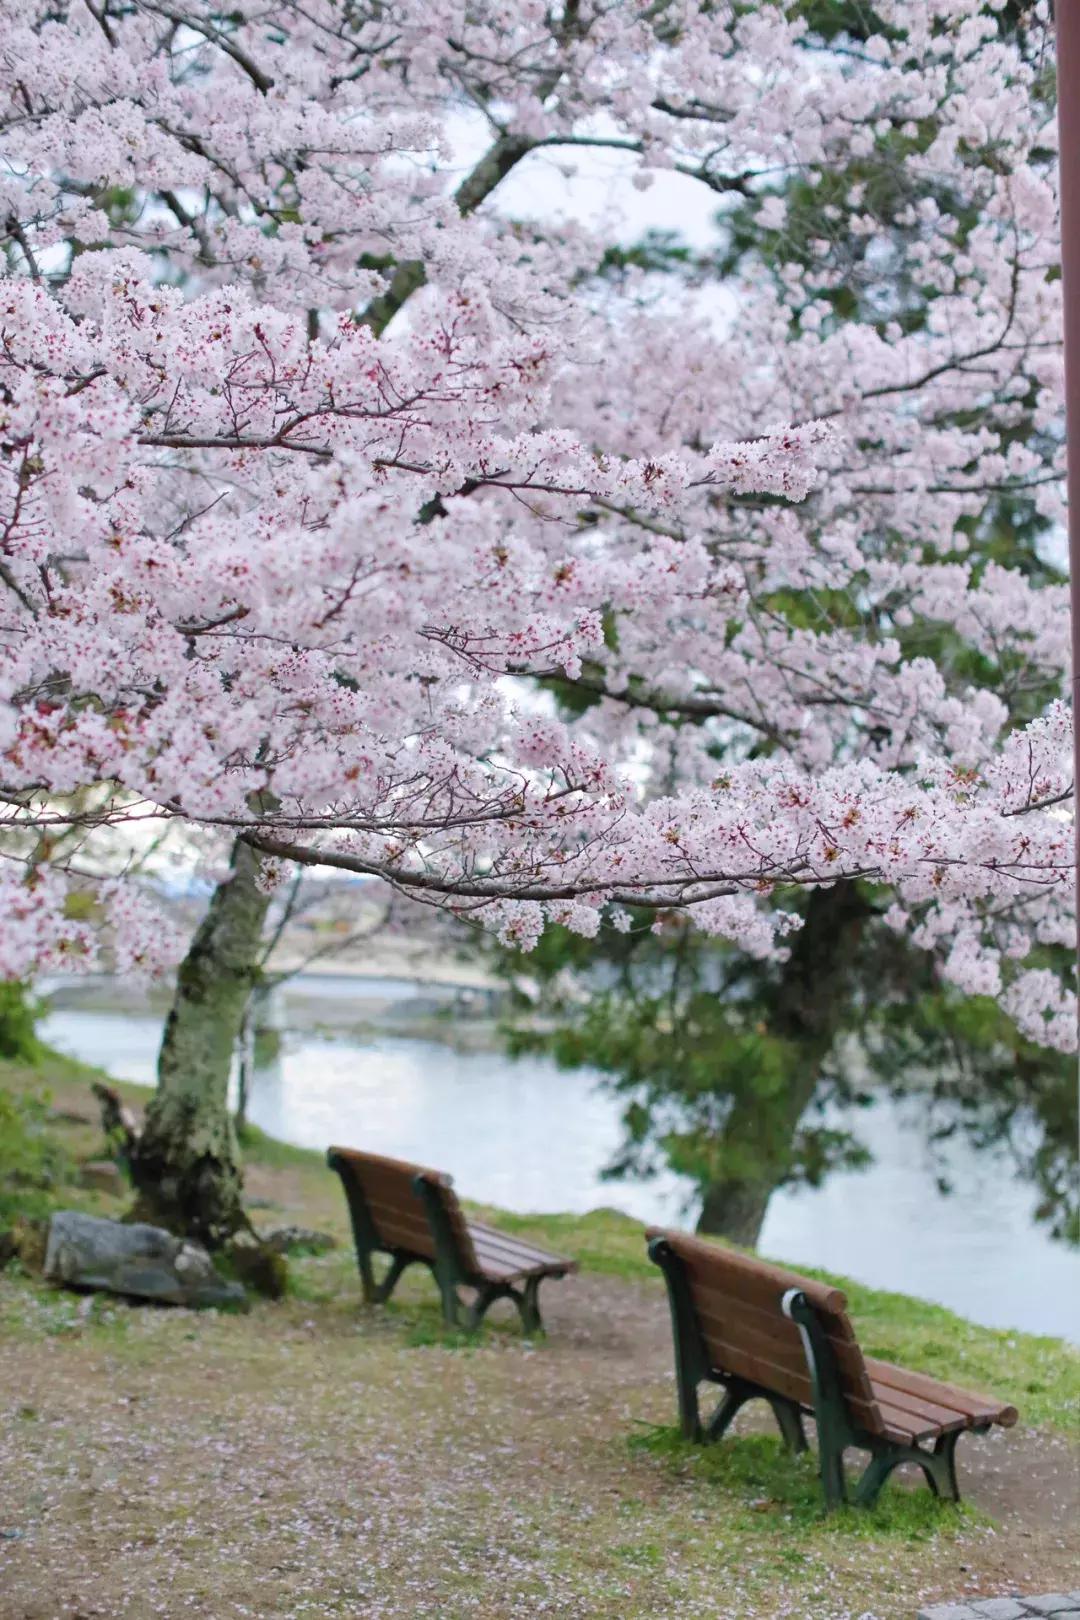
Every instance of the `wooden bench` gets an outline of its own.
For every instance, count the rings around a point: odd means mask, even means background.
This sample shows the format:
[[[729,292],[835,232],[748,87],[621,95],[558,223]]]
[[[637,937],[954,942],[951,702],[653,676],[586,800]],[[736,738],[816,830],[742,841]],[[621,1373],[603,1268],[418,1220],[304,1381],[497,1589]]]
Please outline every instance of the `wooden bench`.
[[[445,1322],[453,1326],[476,1327],[494,1301],[508,1296],[515,1302],[526,1334],[543,1331],[538,1304],[539,1285],[547,1277],[563,1277],[577,1270],[577,1262],[550,1253],[464,1216],[448,1175],[407,1162],[333,1146],[327,1152],[327,1164],[340,1176],[348,1203],[365,1301],[378,1304],[388,1300],[405,1268],[416,1262],[429,1266],[440,1289]],[[377,1252],[388,1254],[390,1263],[381,1283],[374,1280],[373,1255]],[[458,1293],[462,1286],[476,1291],[473,1301],[466,1306]]]
[[[817,1431],[821,1481],[828,1510],[849,1500],[843,1455],[848,1447],[869,1451],[871,1459],[855,1489],[855,1504],[871,1505],[894,1467],[917,1463],[934,1493],[953,1502],[959,1500],[954,1453],[960,1434],[1016,1423],[1015,1407],[863,1355],[847,1313],[845,1295],[838,1289],[683,1233],[651,1229],[646,1233],[650,1256],[664,1273],[671,1311],[680,1421],[685,1438],[703,1443],[720,1439],[743,1404],[757,1398],[769,1402],[787,1447],[796,1453],[807,1448],[802,1415],[813,1415]],[[710,1421],[702,1425],[697,1386],[704,1381],[720,1385],[725,1391]]]

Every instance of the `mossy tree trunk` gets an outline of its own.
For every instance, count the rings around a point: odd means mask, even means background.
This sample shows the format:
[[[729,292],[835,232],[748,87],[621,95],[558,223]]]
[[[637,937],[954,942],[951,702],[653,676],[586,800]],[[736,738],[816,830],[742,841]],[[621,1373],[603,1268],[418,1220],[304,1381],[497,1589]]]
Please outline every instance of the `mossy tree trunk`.
[[[769,1203],[781,1180],[729,1177],[712,1184],[706,1189],[696,1229],[699,1233],[723,1238],[747,1248],[756,1248]]]
[[[724,1163],[741,1167],[706,1188],[696,1230],[750,1247],[757,1246],[770,1199],[787,1178],[791,1166],[796,1131],[817,1090],[821,1070],[843,1025],[851,977],[845,970],[872,910],[854,883],[843,883],[811,894],[802,928],[793,937],[792,952],[783,970],[766,1016],[770,1033],[792,1044],[794,1067],[784,1091],[770,1096],[740,1096],[724,1124],[720,1157]]]
[[[257,885],[260,857],[239,839],[232,848],[230,880],[218,885],[178,973],[174,1000],[165,1025],[158,1061],[158,1084],[131,1162],[140,1215],[217,1247],[247,1225],[242,1202],[242,1176],[236,1138],[228,1107],[228,1088],[232,1058],[255,975],[269,896]]]

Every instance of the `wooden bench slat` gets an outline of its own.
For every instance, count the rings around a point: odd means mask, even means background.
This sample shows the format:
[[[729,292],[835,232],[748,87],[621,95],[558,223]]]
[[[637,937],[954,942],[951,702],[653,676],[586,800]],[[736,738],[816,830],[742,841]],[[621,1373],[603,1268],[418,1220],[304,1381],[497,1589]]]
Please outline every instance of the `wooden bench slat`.
[[[976,1422],[992,1421],[1004,1427],[1010,1427],[1018,1420],[1015,1406],[1000,1402],[987,1395],[967,1390],[934,1378],[876,1358],[866,1358],[866,1366],[872,1380],[875,1384],[922,1397],[951,1407]]]
[[[347,1161],[363,1179],[394,1176],[403,1177],[403,1184],[407,1184],[418,1174],[448,1183],[451,1179],[442,1172],[417,1164],[381,1155],[334,1146],[328,1149],[328,1154]]]
[[[747,1298],[750,1303],[769,1302],[792,1287],[799,1289],[816,1309],[839,1315],[846,1311],[846,1297],[839,1288],[800,1275],[759,1259],[688,1234],[660,1228],[648,1228],[646,1239],[663,1238],[673,1246],[692,1276],[702,1267],[708,1284],[716,1287],[721,1274],[734,1297]]]
[[[969,1417],[953,1408],[941,1405],[905,1391],[900,1391],[884,1385],[873,1384],[875,1398],[883,1414],[887,1409],[893,1412],[899,1411],[908,1414],[908,1421],[921,1433],[924,1426],[929,1425],[935,1434],[969,1428],[970,1422]]]
[[[480,1221],[468,1221],[470,1231],[481,1234],[485,1238],[520,1255],[531,1257],[542,1262],[558,1261],[569,1266],[577,1263],[519,1237],[515,1234],[505,1232]]]
[[[499,1231],[482,1223],[469,1220],[468,1225],[475,1242],[483,1243],[487,1248],[525,1262],[534,1261],[543,1263],[553,1258],[550,1252],[539,1249],[533,1245],[520,1241],[513,1236]]]
[[[780,1317],[785,1334],[759,1329],[758,1322],[765,1313],[755,1313],[754,1323],[739,1322],[736,1333],[732,1331],[733,1317],[726,1310],[721,1316],[698,1300],[697,1311],[707,1342],[737,1343],[749,1353],[785,1366],[808,1377],[805,1350],[794,1324]],[[838,1364],[851,1378],[861,1378],[864,1362],[858,1348],[845,1341],[830,1341]],[[859,1391],[868,1401],[871,1397],[868,1379],[865,1390]]]
[[[693,1298],[706,1310],[719,1319],[745,1322],[748,1330],[786,1344],[802,1344],[796,1325],[782,1314],[774,1303],[772,1308],[750,1305],[718,1289],[695,1283],[692,1288]],[[846,1317],[841,1325],[840,1319],[829,1320],[827,1336],[835,1351],[840,1354],[846,1349],[853,1349],[860,1363],[863,1358]]]
[[[909,1367],[896,1367],[892,1361],[880,1361],[868,1355],[865,1366],[875,1383],[883,1383],[896,1390],[905,1390],[913,1395],[924,1395],[928,1401],[941,1401],[942,1405],[951,1406],[978,1422],[995,1421],[1007,1430],[1017,1419],[1017,1409],[1005,1401],[994,1400],[994,1395],[982,1395],[974,1390],[964,1390],[954,1383],[947,1383],[940,1379],[932,1379],[928,1372],[912,1372]]]
[[[742,1344],[727,1343],[710,1335],[707,1348],[715,1371],[741,1378],[762,1386],[795,1401],[807,1412],[813,1412],[813,1389],[804,1358],[802,1368],[794,1367],[788,1359],[780,1360],[771,1355],[750,1353]],[[860,1426],[880,1428],[874,1402],[849,1395],[847,1403]]]
[[[943,1424],[958,1419],[966,1425],[981,1420],[981,1413],[960,1409],[944,1390],[938,1389],[932,1398],[904,1385],[885,1383],[872,1377],[872,1381],[881,1398],[894,1406],[917,1413],[938,1416]],[[926,1387],[931,1387],[935,1381],[929,1379]]]
[[[569,1272],[577,1269],[576,1262],[544,1250],[481,1223],[467,1222],[468,1228],[478,1260],[485,1265],[491,1260],[513,1266],[523,1274],[530,1271],[559,1270]]]
[[[812,1385],[803,1342],[796,1325],[782,1314],[777,1300],[771,1313],[763,1307],[752,1307],[694,1283],[690,1286],[695,1308],[707,1339],[715,1335],[727,1344],[740,1347],[747,1356],[786,1366],[805,1380],[805,1395],[792,1396],[812,1405]],[[821,1316],[822,1323],[828,1325],[826,1337],[840,1375],[845,1398],[854,1411],[861,1426],[874,1433],[882,1427],[875,1406],[875,1396],[860,1349],[846,1318]],[[729,1370],[754,1377],[733,1364]]]
[[[429,1228],[420,1210],[415,1213],[386,1205],[377,1199],[367,1196],[366,1201],[372,1220],[385,1248],[411,1249],[426,1257],[434,1256],[434,1245]]]
[[[877,1405],[884,1423],[884,1431],[888,1437],[902,1444],[913,1444],[917,1441],[935,1439],[941,1434],[947,1431],[938,1424],[920,1417],[913,1413],[879,1400]],[[966,1423],[960,1423],[958,1428],[967,1427]],[[956,1432],[951,1427],[947,1432]]]
[[[563,1275],[565,1268],[557,1264],[516,1263],[503,1257],[490,1255],[482,1249],[477,1252],[477,1275],[486,1280],[507,1282],[551,1275]]]
[[[752,1271],[743,1279],[729,1266],[713,1269],[705,1259],[694,1257],[687,1262],[686,1268],[692,1287],[723,1293],[728,1299],[758,1310],[763,1310],[782,1321],[778,1304],[786,1291],[799,1286],[798,1277],[778,1271],[775,1276]],[[842,1304],[837,1308],[816,1307],[826,1322],[829,1332],[854,1343],[854,1335],[846,1316],[846,1308]],[[827,1296],[842,1301],[845,1297],[836,1290],[826,1290]]]
[[[550,1268],[543,1266],[516,1265],[512,1262],[501,1260],[497,1258],[487,1258],[481,1253],[478,1257],[478,1270],[476,1275],[487,1281],[512,1282],[550,1274]]]
[[[414,1177],[406,1172],[379,1170],[372,1172],[360,1168],[357,1173],[362,1186],[369,1195],[391,1203],[397,1203],[404,1207],[415,1205],[417,1200],[413,1185]],[[444,1185],[435,1178],[429,1178],[435,1186]]]

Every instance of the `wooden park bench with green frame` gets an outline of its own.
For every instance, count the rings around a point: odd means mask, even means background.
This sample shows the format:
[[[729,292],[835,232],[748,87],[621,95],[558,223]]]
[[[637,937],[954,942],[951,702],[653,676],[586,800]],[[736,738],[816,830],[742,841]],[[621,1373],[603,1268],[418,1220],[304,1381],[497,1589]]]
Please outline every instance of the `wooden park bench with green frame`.
[[[870,1460],[853,1492],[856,1505],[872,1505],[891,1471],[904,1463],[916,1463],[938,1497],[959,1501],[954,1451],[962,1434],[1016,1423],[1015,1407],[862,1354],[841,1290],[682,1233],[651,1229],[646,1234],[650,1256],[664,1273],[671,1311],[681,1431],[688,1440],[707,1443],[720,1439],[743,1404],[759,1398],[770,1404],[787,1447],[796,1453],[808,1449],[802,1417],[815,1418],[821,1481],[828,1510],[849,1501],[843,1454],[849,1447],[870,1452]],[[709,1422],[701,1422],[698,1388],[703,1381],[718,1384],[724,1392]]]
[[[388,1301],[403,1271],[414,1262],[428,1265],[440,1289],[444,1319],[448,1325],[474,1329],[494,1302],[505,1297],[515,1301],[525,1333],[534,1334],[544,1330],[538,1304],[538,1288],[545,1278],[561,1278],[577,1270],[576,1261],[550,1253],[479,1222],[466,1220],[448,1175],[412,1163],[333,1146],[327,1152],[328,1166],[340,1176],[348,1203],[364,1297],[369,1304]],[[389,1257],[389,1266],[381,1282],[376,1282],[372,1258],[379,1252]],[[462,1287],[476,1291],[469,1305],[461,1299]]]

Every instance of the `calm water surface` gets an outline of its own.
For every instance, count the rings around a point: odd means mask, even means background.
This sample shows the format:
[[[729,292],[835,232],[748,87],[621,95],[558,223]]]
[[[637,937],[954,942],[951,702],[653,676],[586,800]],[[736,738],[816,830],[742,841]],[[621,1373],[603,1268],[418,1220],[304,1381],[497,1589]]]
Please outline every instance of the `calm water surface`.
[[[495,1052],[460,1053],[440,1044],[405,1038],[334,1037],[288,1033],[279,1062],[257,1075],[249,1113],[258,1126],[295,1144],[320,1149],[335,1141],[424,1162],[452,1171],[464,1195],[517,1211],[587,1210],[606,1204],[646,1221],[681,1222],[686,1218],[687,1185],[672,1176],[645,1183],[603,1182],[599,1172],[619,1141],[618,1105],[587,1071],[563,1072],[541,1058],[510,1060]],[[1033,1194],[1012,1178],[1008,1159],[954,1144],[947,1164],[955,1192],[939,1193],[913,1109],[885,1103],[859,1114],[858,1131],[876,1155],[871,1170],[834,1175],[822,1190],[778,1193],[771,1202],[760,1246],[764,1255],[833,1269],[874,1285],[935,1300],[988,1325],[1080,1339],[1080,1257],[1052,1242],[1032,1220]],[[43,1034],[53,1045],[135,1083],[152,1084],[161,1020],[152,1016],[69,1010],[53,1012],[43,1023]]]

